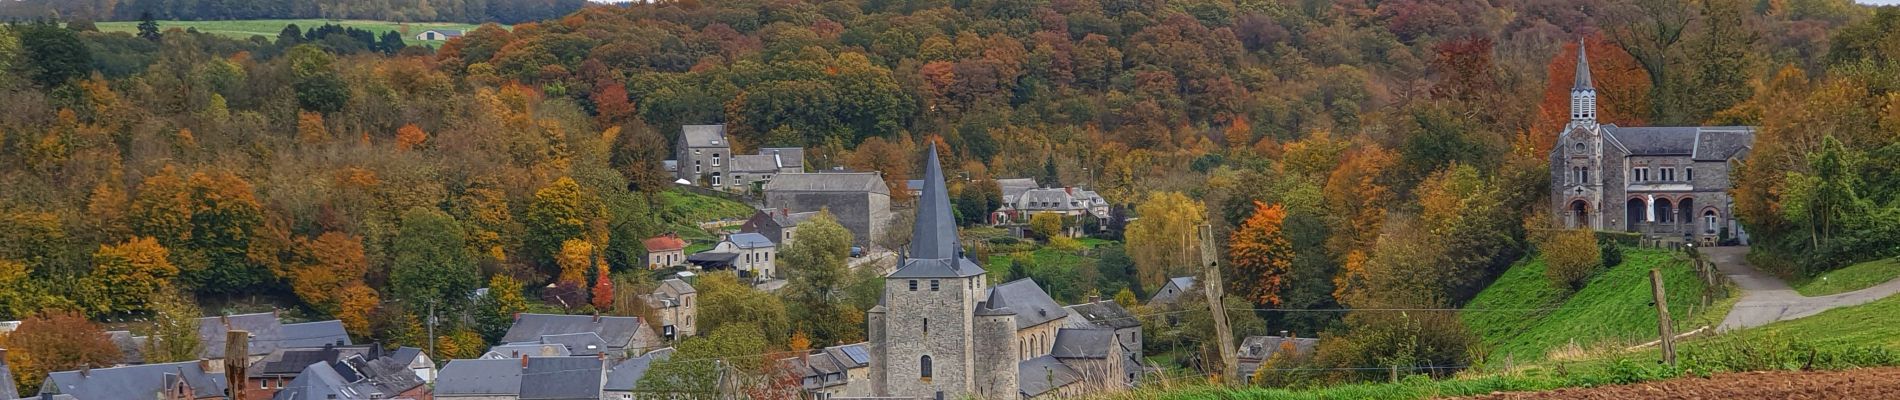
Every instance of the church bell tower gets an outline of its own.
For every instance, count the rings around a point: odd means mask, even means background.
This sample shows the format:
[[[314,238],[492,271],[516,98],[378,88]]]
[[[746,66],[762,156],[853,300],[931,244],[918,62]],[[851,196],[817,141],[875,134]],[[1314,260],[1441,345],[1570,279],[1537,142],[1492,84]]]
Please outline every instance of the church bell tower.
[[[1588,62],[1585,42],[1579,38],[1578,45],[1578,57],[1575,76],[1575,82],[1570,93],[1571,99],[1570,115],[1572,124],[1597,124],[1597,93],[1593,85]]]

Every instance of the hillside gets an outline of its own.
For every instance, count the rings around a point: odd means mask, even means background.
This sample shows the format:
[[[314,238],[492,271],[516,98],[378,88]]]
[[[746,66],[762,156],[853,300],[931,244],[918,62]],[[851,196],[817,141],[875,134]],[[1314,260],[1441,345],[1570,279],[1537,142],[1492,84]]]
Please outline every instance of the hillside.
[[[157,20],[161,30],[191,28],[199,31],[242,40],[255,36],[261,36],[274,40],[285,26],[294,24],[304,30],[326,24],[331,24],[371,31],[379,35],[385,32],[394,31],[403,33],[404,41],[410,45],[432,44],[438,46],[443,42],[416,41],[416,34],[429,29],[471,30],[479,25],[462,23],[424,22],[416,23],[370,20],[291,19],[259,19],[249,20],[186,21],[172,20]],[[97,22],[98,29],[103,32],[118,32],[137,33],[139,21]]]
[[[1709,308],[1700,305],[1704,285],[1680,254],[1662,250],[1628,248],[1623,263],[1598,274],[1584,287],[1573,294],[1552,285],[1545,275],[1545,264],[1540,256],[1529,257],[1515,265],[1468,304],[1462,318],[1468,327],[1480,336],[1494,362],[1511,358],[1519,362],[1578,356],[1577,350],[1623,347],[1655,340],[1657,330],[1657,317],[1652,301],[1649,271],[1653,268],[1662,268],[1671,313],[1677,332],[1683,332],[1708,324]],[[1722,309],[1713,317],[1719,320]]]

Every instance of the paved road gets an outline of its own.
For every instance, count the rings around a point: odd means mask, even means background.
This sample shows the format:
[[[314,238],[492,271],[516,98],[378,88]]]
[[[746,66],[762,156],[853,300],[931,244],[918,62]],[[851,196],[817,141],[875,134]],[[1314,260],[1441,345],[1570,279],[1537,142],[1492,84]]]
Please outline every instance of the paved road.
[[[1737,284],[1742,289],[1742,298],[1717,330],[1723,331],[1760,326],[1774,322],[1796,319],[1814,315],[1833,308],[1859,305],[1900,293],[1900,278],[1862,290],[1825,296],[1805,297],[1796,292],[1786,283],[1773,275],[1755,269],[1746,262],[1747,247],[1716,247],[1703,249],[1704,254],[1708,255],[1720,271]]]

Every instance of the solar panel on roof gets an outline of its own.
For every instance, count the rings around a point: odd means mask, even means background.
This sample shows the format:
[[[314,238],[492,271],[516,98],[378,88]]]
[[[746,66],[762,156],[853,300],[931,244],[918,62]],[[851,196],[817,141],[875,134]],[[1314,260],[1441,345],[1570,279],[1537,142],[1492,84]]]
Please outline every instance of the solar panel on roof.
[[[868,354],[864,348],[857,346],[849,346],[842,349],[854,362],[861,364],[868,364],[869,359]]]

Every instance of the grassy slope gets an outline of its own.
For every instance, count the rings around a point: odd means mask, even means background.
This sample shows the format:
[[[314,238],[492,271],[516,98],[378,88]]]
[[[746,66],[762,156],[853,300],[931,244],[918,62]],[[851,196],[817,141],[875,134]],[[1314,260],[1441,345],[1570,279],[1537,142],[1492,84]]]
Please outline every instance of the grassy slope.
[[[709,232],[698,227],[697,223],[727,219],[745,219],[754,214],[757,210],[746,204],[720,198],[676,190],[670,190],[660,194],[666,205],[662,212],[662,218],[670,223],[667,227],[689,242],[686,253],[690,254],[711,249],[719,237],[717,232]]]
[[[1871,287],[1900,277],[1900,258],[1889,258],[1856,264],[1820,275],[1795,284],[1795,289],[1804,296],[1820,296],[1847,292]]]
[[[1649,281],[1649,269],[1662,268],[1672,316],[1678,332],[1696,328],[1708,322],[1698,319],[1707,310],[1698,308],[1704,286],[1688,265],[1672,252],[1643,249],[1626,249],[1623,263],[1597,275],[1582,289],[1566,297],[1564,291],[1552,285],[1544,275],[1545,265],[1540,258],[1530,258],[1514,266],[1467,305],[1463,320],[1489,348],[1491,360],[1503,360],[1509,357],[1519,362],[1546,359],[1552,350],[1568,347],[1573,340],[1583,348],[1620,347],[1655,340],[1657,322]],[[1539,308],[1562,308],[1548,311],[1520,311]]]
[[[288,19],[278,20],[181,21],[157,21],[162,29],[180,28],[195,28],[199,31],[243,39],[258,35],[274,39],[285,26],[293,23],[305,29],[329,23],[368,30],[378,33],[394,30],[405,31],[405,42],[412,45],[430,43],[415,40],[415,35],[426,29],[444,29],[473,30],[478,25],[459,23],[404,23],[385,21],[361,20]],[[105,32],[136,32],[139,21],[97,22],[98,29]]]

